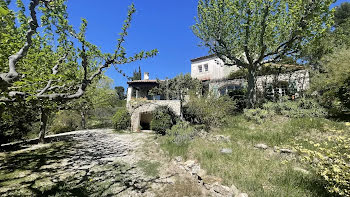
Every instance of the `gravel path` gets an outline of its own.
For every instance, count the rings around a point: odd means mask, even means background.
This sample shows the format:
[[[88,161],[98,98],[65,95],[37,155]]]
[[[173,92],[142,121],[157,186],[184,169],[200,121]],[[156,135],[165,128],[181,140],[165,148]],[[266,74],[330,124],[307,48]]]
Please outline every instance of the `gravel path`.
[[[161,196],[158,192],[168,185],[174,183],[176,174],[165,160],[164,161],[152,145],[154,145],[153,136],[149,134],[140,133],[126,134],[117,134],[109,129],[80,131],[51,137],[52,142],[46,144],[30,146],[11,152],[0,153],[0,196],[157,196]],[[146,164],[148,164],[150,169],[143,169]],[[147,174],[147,170],[153,172],[158,172]],[[147,163],[143,165],[139,165],[140,162]]]

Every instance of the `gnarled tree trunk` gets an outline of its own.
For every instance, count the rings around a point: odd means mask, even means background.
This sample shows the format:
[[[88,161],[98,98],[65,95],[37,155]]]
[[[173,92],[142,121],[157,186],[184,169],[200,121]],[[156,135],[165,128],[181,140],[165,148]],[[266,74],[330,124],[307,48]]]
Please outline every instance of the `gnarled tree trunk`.
[[[249,108],[253,108],[255,107],[256,99],[256,66],[254,65],[250,65],[248,69],[248,74],[247,78],[248,82],[247,93],[247,107]]]

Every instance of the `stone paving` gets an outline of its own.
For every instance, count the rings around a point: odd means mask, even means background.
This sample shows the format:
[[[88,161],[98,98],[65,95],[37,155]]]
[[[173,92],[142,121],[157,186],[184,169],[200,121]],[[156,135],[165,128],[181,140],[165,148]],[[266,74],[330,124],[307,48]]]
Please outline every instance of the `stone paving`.
[[[23,147],[15,151],[0,153],[0,196],[156,196],[155,191],[159,191],[164,185],[175,182],[172,178],[175,174],[167,173],[160,173],[155,176],[148,176],[137,166],[137,162],[145,158],[142,149],[144,143],[151,135],[142,133],[134,134],[116,134],[111,130],[85,130],[51,137],[51,142],[46,144]]]

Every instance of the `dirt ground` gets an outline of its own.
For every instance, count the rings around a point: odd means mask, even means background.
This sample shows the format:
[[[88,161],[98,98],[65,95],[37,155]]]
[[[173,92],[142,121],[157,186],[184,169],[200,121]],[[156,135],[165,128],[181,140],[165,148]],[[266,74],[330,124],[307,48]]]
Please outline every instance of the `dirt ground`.
[[[175,165],[160,149],[155,139],[155,135],[148,133],[139,133],[121,134],[109,129],[97,129],[72,132],[60,135],[49,136],[49,143],[36,145],[28,145],[22,144],[14,146],[8,150],[0,152],[0,196],[206,196],[205,190],[197,184],[196,180]]]

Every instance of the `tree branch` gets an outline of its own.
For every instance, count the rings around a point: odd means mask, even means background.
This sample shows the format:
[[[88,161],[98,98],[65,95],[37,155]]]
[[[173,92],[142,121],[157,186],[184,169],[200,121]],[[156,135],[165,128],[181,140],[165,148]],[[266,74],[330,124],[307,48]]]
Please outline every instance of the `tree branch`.
[[[227,46],[225,42],[224,42],[220,39],[216,41],[218,42],[218,43],[223,49],[224,47],[225,52],[224,53],[217,50],[216,51],[216,47],[213,47],[212,50],[223,62],[224,60],[225,65],[229,66],[233,66],[236,65],[240,67],[246,68],[247,66],[247,64],[246,64],[239,59],[233,55],[232,55]],[[228,62],[227,60],[228,59],[232,62]]]
[[[66,55],[63,56],[65,57],[60,58],[58,62],[52,69],[52,73],[53,75],[57,75],[58,71],[58,70],[60,66],[66,58],[67,57],[67,53]],[[54,80],[50,79],[47,84],[37,95],[38,96],[39,96],[45,93],[46,91],[51,90],[52,90],[51,85],[53,81]]]
[[[316,6],[316,2],[315,4],[312,0],[307,6],[303,15],[298,22],[298,28],[299,26],[302,30],[299,30],[297,29],[292,32],[291,35],[290,39],[278,46],[275,51],[266,54],[263,59],[267,58],[270,56],[276,56],[271,59],[273,60],[266,60],[271,62],[276,61],[287,53],[291,54],[291,52],[288,52],[288,51],[292,45],[296,40],[301,39],[300,32],[301,31],[303,30],[308,27],[307,26],[306,22],[305,22],[310,15],[311,15],[314,8],[313,6]]]
[[[245,40],[244,47],[245,55],[250,65],[254,64],[253,63],[248,47],[250,33],[249,29],[250,27],[251,11],[248,7],[247,14],[248,14],[247,18],[247,21],[245,31]]]
[[[254,63],[255,64],[259,63],[264,59],[264,55],[267,48],[267,47],[264,43],[264,38],[266,30],[267,25],[266,21],[269,13],[269,10],[270,6],[269,5],[267,6],[266,7],[264,11],[263,20],[262,18],[261,25],[262,29],[260,35],[260,47],[261,49],[259,57]]]
[[[18,61],[26,55],[32,43],[32,37],[36,31],[38,24],[36,16],[36,12],[35,10],[39,3],[39,0],[31,0],[29,8],[30,12],[30,17],[31,17],[28,22],[30,28],[26,33],[26,41],[23,46],[17,53],[10,56],[9,59],[9,72],[7,73],[1,73],[0,76],[0,85],[2,89],[5,89],[11,84],[19,79],[19,74],[16,70],[16,65],[17,61]]]

